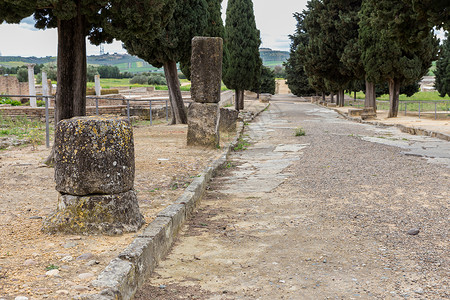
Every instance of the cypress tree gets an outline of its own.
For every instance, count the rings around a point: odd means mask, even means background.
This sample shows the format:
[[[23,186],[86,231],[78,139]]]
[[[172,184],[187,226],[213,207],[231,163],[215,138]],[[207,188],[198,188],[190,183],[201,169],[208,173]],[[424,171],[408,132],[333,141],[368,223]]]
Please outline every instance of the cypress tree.
[[[309,40],[304,23],[305,11],[302,13],[294,13],[294,17],[297,21],[296,28],[296,32],[288,37],[291,39],[290,52],[290,57],[284,64],[286,72],[286,77],[289,88],[294,95],[301,96],[309,96],[315,94],[315,90],[311,86],[308,80],[308,77],[305,72],[303,62],[304,50]]]
[[[201,36],[212,37],[217,37],[224,38],[224,27],[222,18],[221,13],[221,6],[222,0],[206,0],[208,5],[208,9],[209,17],[207,22],[207,26]],[[186,57],[188,58],[184,61],[180,61],[180,68],[182,72],[186,77],[186,78],[190,80],[190,72],[191,64],[190,57]]]
[[[443,44],[439,59],[436,64],[435,79],[435,86],[441,97],[443,97],[446,95],[450,96],[450,42],[449,35],[447,32],[446,39]]]
[[[305,24],[309,37],[308,45],[305,49],[305,69],[309,77],[316,76],[325,80],[326,85],[330,90],[334,92],[338,91],[338,102],[339,106],[343,106],[344,90],[349,87],[352,81],[361,77],[361,70],[355,62],[358,55],[358,48],[354,46],[357,41],[358,35],[358,19],[357,14],[361,4],[361,0],[325,0],[321,1],[317,0],[310,0],[307,7],[309,11],[305,16]]]
[[[236,98],[236,110],[244,109],[244,90],[249,90],[256,86],[262,63],[259,52],[259,47],[261,43],[259,30],[257,29],[254,15],[253,4],[251,0],[229,0],[227,8],[225,27],[225,41],[224,45],[225,51],[225,71],[223,75],[223,80],[227,87],[235,90]]]
[[[360,22],[359,35],[362,52],[362,60],[367,78],[371,82],[382,83],[387,81],[389,85],[390,105],[388,117],[396,117],[398,113],[400,86],[415,82],[426,74],[437,53],[437,41],[430,29],[424,39],[420,32],[424,29],[420,24],[414,25],[416,16],[411,6],[400,1],[396,2],[385,0],[364,0],[360,14]],[[403,34],[409,37],[409,40],[398,39],[399,28],[397,20],[404,20],[408,27],[402,26]]]
[[[181,93],[177,70],[177,62],[185,62],[189,60],[191,55],[191,41],[194,36],[198,36],[202,34],[207,26],[207,22],[209,17],[208,6],[205,0],[180,0],[176,2],[175,9],[171,18],[155,40],[151,39],[141,39],[137,40],[132,38],[122,40],[128,52],[141,58],[156,67],[164,67],[164,70],[169,91],[169,95],[172,112],[172,124],[187,124],[187,114],[184,105]]]

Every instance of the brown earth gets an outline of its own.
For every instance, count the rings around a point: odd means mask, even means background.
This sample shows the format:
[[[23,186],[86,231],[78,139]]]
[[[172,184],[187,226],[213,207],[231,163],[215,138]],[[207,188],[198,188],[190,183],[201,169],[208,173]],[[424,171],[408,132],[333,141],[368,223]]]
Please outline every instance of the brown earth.
[[[40,164],[50,151],[43,146],[36,147],[27,146],[0,151],[0,298],[11,299],[19,295],[35,299],[60,299],[92,290],[89,283],[113,258],[131,242],[135,234],[128,234],[113,237],[107,236],[48,235],[41,233],[42,219],[56,209],[57,197],[53,175],[54,170]],[[140,208],[147,224],[152,221],[155,215],[181,195],[184,189],[204,168],[214,158],[221,154],[222,150],[208,150],[186,146],[186,138],[187,126],[183,125],[170,126],[162,125],[153,126],[141,125],[134,128],[136,159],[136,168],[135,189],[138,196]],[[46,276],[47,269],[52,265],[59,268],[59,274],[55,276]],[[89,273],[86,279],[79,279],[78,274]],[[85,259],[78,258],[81,254],[89,254]]]

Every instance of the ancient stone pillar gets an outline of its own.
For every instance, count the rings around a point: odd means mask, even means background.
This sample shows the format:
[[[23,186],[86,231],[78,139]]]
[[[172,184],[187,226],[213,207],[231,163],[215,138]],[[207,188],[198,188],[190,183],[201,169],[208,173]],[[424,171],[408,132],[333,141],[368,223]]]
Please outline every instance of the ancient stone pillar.
[[[46,72],[42,72],[42,93],[44,96],[48,96],[49,94],[49,88],[48,83],[47,74]]]
[[[35,84],[34,77],[34,64],[28,64],[28,75],[29,91],[29,95],[32,96],[36,96]],[[33,107],[37,107],[37,102],[36,97],[30,97],[30,106]]]
[[[95,92],[97,97],[101,96],[101,90],[100,79],[100,75],[95,75]]]
[[[76,117],[68,120],[63,120],[59,122],[55,131],[55,174],[56,188],[59,193],[57,211],[45,219],[43,231],[51,233],[60,232],[78,234],[101,233],[110,235],[136,231],[143,225],[144,221],[139,209],[136,194],[133,189],[135,168],[133,136],[131,124],[123,118]]]
[[[188,125],[187,144],[193,146],[197,145],[200,146],[215,147],[219,145],[219,130],[220,110],[218,104],[220,100],[222,72],[223,42],[221,38],[211,37],[194,37],[192,41],[191,72],[191,97],[194,102],[188,109]]]

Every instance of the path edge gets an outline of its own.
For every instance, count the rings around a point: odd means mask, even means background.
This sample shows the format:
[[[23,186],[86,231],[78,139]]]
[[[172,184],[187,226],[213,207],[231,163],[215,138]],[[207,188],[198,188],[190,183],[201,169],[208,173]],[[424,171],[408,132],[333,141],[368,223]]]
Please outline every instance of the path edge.
[[[378,126],[391,127],[397,127],[401,131],[405,133],[413,135],[426,136],[432,137],[447,141],[450,141],[450,135],[441,132],[429,130],[418,127],[406,126],[402,124],[387,124],[379,121],[363,120],[361,118],[348,116],[348,114],[342,112],[337,109],[329,107],[316,104],[317,105],[334,111],[345,118],[351,121],[360,123]]]
[[[269,102],[265,107],[255,113],[241,113],[238,123],[235,137],[224,149],[221,155],[202,171],[191,183],[176,201],[157,214],[157,216],[141,233],[137,234],[133,241],[115,258],[110,262],[97,278],[90,283],[93,287],[100,288],[102,292],[95,294],[87,294],[74,297],[76,300],[125,300],[132,299],[138,289],[152,273],[162,259],[166,257],[176,237],[186,220],[190,218],[194,212],[196,207],[200,202],[208,183],[216,174],[219,169],[226,164],[232,149],[238,144],[246,125],[268,108],[270,104]]]

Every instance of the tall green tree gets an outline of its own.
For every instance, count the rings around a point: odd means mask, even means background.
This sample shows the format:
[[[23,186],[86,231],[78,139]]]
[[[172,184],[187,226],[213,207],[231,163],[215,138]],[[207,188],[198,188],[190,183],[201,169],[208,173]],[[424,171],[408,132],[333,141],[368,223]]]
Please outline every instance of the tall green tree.
[[[324,79],[330,91],[338,91],[338,105],[343,106],[344,91],[350,84],[354,80],[361,76],[359,70],[350,58],[359,57],[355,52],[358,49],[354,47],[358,37],[358,13],[361,4],[361,0],[310,0],[307,6],[308,12],[305,16],[305,21],[306,30],[309,34],[309,40],[308,45],[305,49],[305,69],[309,76],[313,75]],[[342,59],[345,55],[346,60]]]
[[[291,41],[290,50],[290,56],[284,64],[286,72],[286,77],[289,88],[294,95],[301,96],[311,96],[316,92],[310,84],[304,68],[303,60],[305,48],[308,44],[309,40],[308,34],[304,25],[305,11],[302,13],[295,12],[293,17],[297,20],[296,31],[293,35],[288,35]]]
[[[224,27],[222,18],[221,13],[221,6],[222,0],[206,0],[208,7],[209,19],[208,17],[207,26],[202,34],[200,34],[201,36],[212,37],[217,37],[224,38]],[[180,67],[182,72],[186,77],[186,78],[190,80],[191,60],[190,56],[184,61],[180,61]]]
[[[229,0],[226,13],[225,32],[225,41],[224,45],[225,51],[225,71],[223,75],[223,80],[227,87],[235,90],[235,106],[238,111],[244,108],[244,90],[250,90],[257,85],[262,63],[259,52],[259,47],[261,43],[260,33],[256,26],[252,0]]]
[[[415,82],[427,73],[432,61],[436,58],[438,46],[437,40],[430,29],[425,37],[422,32],[423,28],[420,24],[414,27],[414,21],[417,16],[411,5],[400,1],[378,0],[364,0],[361,8],[360,17],[359,39],[362,50],[361,56],[367,79],[371,82],[382,83],[387,81],[389,85],[390,105],[388,117],[396,117],[398,113],[400,86]],[[402,19],[409,27],[402,26],[403,34],[409,37],[408,40],[398,38],[399,27],[397,21]]]
[[[164,67],[164,71],[169,91],[169,95],[172,112],[172,124],[187,124],[187,115],[183,101],[180,88],[180,84],[177,71],[177,62],[184,62],[188,61],[191,55],[191,41],[194,36],[201,35],[207,26],[207,22],[209,17],[208,9],[208,5],[205,0],[178,0],[176,4],[173,14],[167,25],[162,30],[155,40],[151,39],[141,39],[137,40],[131,37],[122,40],[128,52],[141,58],[156,67]]]
[[[436,64],[435,79],[435,86],[441,97],[443,97],[446,95],[450,96],[450,36],[447,32],[446,39],[442,46],[442,47],[439,59]]]
[[[35,27],[40,29],[57,28],[58,32],[58,55],[57,59],[58,79],[55,117],[57,121],[75,116],[85,115],[86,111],[86,36],[93,43],[112,42],[113,38],[121,39],[128,36],[133,36],[137,40],[144,36],[148,39],[154,38],[166,21],[168,15],[161,12],[169,12],[175,0],[114,0],[110,1],[78,0],[2,0],[0,4],[0,24],[4,21],[11,23],[18,23],[24,18],[33,15],[36,22]]]

